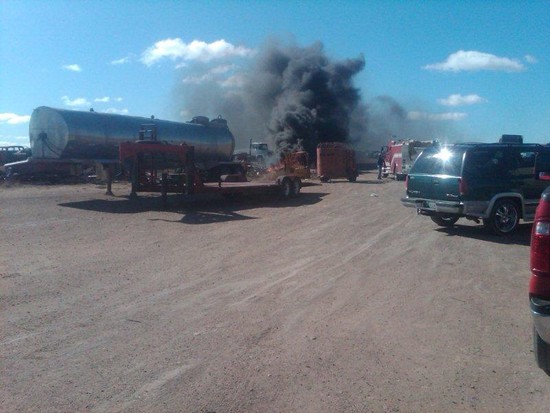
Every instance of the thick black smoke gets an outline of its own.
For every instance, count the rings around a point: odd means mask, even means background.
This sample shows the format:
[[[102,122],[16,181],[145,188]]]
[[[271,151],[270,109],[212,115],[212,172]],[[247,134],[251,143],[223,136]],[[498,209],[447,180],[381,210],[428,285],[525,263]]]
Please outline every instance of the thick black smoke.
[[[255,85],[262,81],[269,85],[270,93],[255,96],[262,107],[271,107],[266,131],[279,148],[301,147],[313,155],[318,142],[344,142],[349,138],[351,115],[360,102],[359,90],[353,87],[353,77],[364,68],[365,63],[362,57],[334,63],[324,53],[321,43],[317,43],[307,48],[294,47],[283,49],[273,46],[269,48],[260,56],[253,80]]]
[[[175,106],[181,109],[183,103],[185,119],[198,115],[221,115],[226,118],[237,142],[237,148],[247,148],[249,140],[266,142],[273,148],[280,150],[288,148],[302,148],[314,156],[318,142],[349,142],[361,151],[375,150],[388,143],[393,134],[401,138],[430,139],[435,131],[431,130],[428,122],[411,121],[403,107],[394,99],[384,96],[376,98],[368,103],[361,101],[361,92],[354,85],[354,77],[366,66],[363,56],[336,62],[326,55],[322,44],[318,42],[308,47],[284,46],[277,42],[272,41],[262,47],[250,66],[220,65],[216,68],[203,64],[184,67],[182,74],[182,81],[176,89]]]
[[[233,73],[233,80],[240,80],[238,87],[230,88],[220,83],[218,78],[202,79],[201,83],[193,83],[188,80],[177,88],[176,99],[184,98],[187,115],[219,113],[226,117],[239,145],[245,146],[249,139],[266,142],[279,149],[300,147],[314,154],[317,143],[326,141],[345,142],[349,137],[352,114],[360,102],[360,91],[353,86],[353,77],[364,68],[365,62],[363,57],[336,62],[326,57],[321,42],[308,47],[289,46],[283,47],[273,42],[262,49],[250,68]],[[204,65],[186,69],[186,79],[194,79],[208,70]]]

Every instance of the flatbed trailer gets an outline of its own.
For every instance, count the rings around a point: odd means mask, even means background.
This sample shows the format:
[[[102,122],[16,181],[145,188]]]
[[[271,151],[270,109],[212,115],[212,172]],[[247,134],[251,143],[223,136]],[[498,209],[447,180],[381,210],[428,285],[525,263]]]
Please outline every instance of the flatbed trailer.
[[[215,193],[225,196],[249,195],[254,194],[278,194],[285,198],[297,197],[301,189],[301,180],[299,176],[293,175],[282,175],[269,180],[260,180],[248,181],[240,163],[221,162],[220,174],[216,182],[205,182],[195,165],[194,158],[194,147],[186,144],[178,145],[166,144],[155,142],[129,142],[121,143],[119,150],[120,161],[130,172],[132,187],[130,197],[135,198],[138,192],[159,192],[162,196],[165,205],[168,193],[190,194],[205,193]]]

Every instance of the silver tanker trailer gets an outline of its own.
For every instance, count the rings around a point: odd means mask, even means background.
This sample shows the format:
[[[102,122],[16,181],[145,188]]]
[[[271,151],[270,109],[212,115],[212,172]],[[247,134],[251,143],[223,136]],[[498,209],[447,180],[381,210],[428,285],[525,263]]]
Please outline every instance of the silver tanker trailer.
[[[15,174],[23,175],[34,172],[42,173],[49,169],[56,170],[70,164],[84,164],[94,162],[105,164],[118,162],[119,145],[124,142],[133,142],[140,139],[140,131],[146,125],[155,129],[156,136],[159,141],[174,144],[185,143],[195,148],[195,159],[198,167],[207,170],[221,163],[230,161],[234,148],[234,138],[224,119],[218,118],[210,120],[203,116],[196,116],[192,121],[183,123],[150,118],[103,113],[92,111],[79,111],[59,109],[42,106],[35,109],[31,116],[29,127],[29,136],[32,153],[32,157],[25,161],[5,165],[6,175]]]
[[[58,109],[43,106],[35,109],[30,117],[29,136],[33,157],[40,158],[98,160],[117,160],[119,143],[138,140],[140,128],[144,125],[154,125],[158,140],[173,144],[185,143],[195,147],[195,158],[198,163],[204,163],[206,167],[213,164],[230,160],[234,147],[234,138],[225,121],[220,118],[211,120],[202,116],[195,117],[193,121],[184,123],[149,118],[103,113],[92,111],[78,111]]]

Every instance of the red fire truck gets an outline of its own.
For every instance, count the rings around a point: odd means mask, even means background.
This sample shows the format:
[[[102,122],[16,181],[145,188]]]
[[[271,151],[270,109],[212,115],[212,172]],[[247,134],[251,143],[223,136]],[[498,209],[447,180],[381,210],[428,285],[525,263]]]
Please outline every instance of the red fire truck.
[[[404,180],[414,161],[423,150],[425,148],[434,145],[435,141],[403,140],[398,141],[392,140],[385,149],[385,164],[383,168],[383,176],[386,177],[391,174],[397,180]]]

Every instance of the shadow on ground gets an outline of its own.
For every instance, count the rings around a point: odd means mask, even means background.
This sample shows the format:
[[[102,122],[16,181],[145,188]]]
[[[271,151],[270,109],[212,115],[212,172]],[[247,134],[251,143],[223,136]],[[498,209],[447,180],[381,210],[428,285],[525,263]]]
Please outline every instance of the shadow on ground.
[[[471,226],[456,224],[451,227],[441,227],[436,229],[436,231],[447,234],[449,236],[458,236],[465,237],[502,244],[519,245],[529,246],[532,224],[523,223],[519,225],[517,230],[513,234],[500,236],[494,234],[487,228],[482,225]]]
[[[285,200],[275,196],[261,195],[253,197],[242,196],[237,199],[227,199],[215,194],[205,194],[186,196],[177,194],[167,196],[167,208],[163,207],[161,196],[141,196],[137,199],[117,196],[107,199],[89,200],[76,202],[60,203],[59,206],[97,212],[115,214],[133,214],[154,211],[170,212],[184,215],[179,219],[171,220],[163,218],[155,218],[150,220],[172,222],[180,222],[188,224],[203,224],[239,220],[256,219],[256,217],[244,215],[242,211],[264,207],[273,208],[285,208],[317,204],[328,193],[302,193],[295,198]]]

